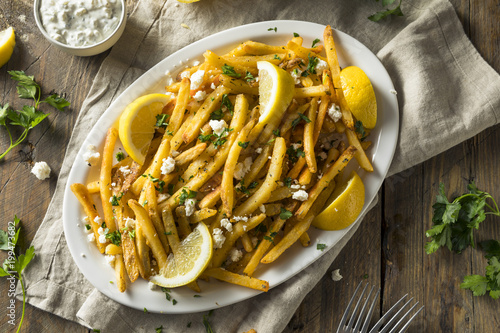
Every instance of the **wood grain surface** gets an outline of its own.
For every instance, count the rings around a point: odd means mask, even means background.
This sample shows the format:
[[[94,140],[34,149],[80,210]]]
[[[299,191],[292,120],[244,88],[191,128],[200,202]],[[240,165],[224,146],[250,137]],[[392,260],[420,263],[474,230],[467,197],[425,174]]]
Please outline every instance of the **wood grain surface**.
[[[425,255],[425,231],[431,227],[432,205],[440,182],[444,182],[449,196],[463,193],[470,180],[475,180],[479,188],[500,199],[499,173],[500,157],[500,127],[498,125],[428,161],[387,179],[379,193],[379,203],[368,215],[352,239],[342,251],[320,283],[308,294],[286,327],[285,332],[335,332],[345,307],[357,284],[363,280],[381,288],[381,295],[374,317],[378,318],[396,301],[407,293],[426,307],[410,328],[409,332],[500,332],[500,303],[488,297],[473,297],[471,292],[459,289],[459,284],[465,275],[483,273],[487,263],[479,249],[469,249],[458,255],[443,250],[433,255]],[[0,228],[5,229],[8,221],[16,215],[23,220],[22,244],[23,250],[28,246],[43,218],[54,190],[66,147],[79,110],[97,71],[106,54],[87,58],[69,56],[54,48],[39,34],[32,16],[32,0],[0,0],[0,31],[9,26],[17,27],[17,43],[12,60],[0,70],[0,104],[10,101],[15,106],[21,103],[6,71],[13,69],[25,70],[43,84],[44,92],[67,92],[72,106],[67,112],[50,111],[51,115],[31,132],[27,140],[11,152],[0,164]],[[500,71],[500,5],[498,0],[452,0],[467,35],[483,57],[496,71]],[[22,332],[89,332],[85,327],[27,305]],[[8,285],[6,279],[0,278],[0,332],[14,331],[8,320],[6,306]],[[500,237],[500,223],[489,215],[477,235],[477,241]],[[38,181],[29,174],[33,162],[45,160],[53,170],[50,180]],[[0,130],[0,152],[7,148],[8,136],[4,130]],[[331,272],[338,268],[344,279],[334,282],[331,278]],[[128,0],[130,10],[136,2]]]

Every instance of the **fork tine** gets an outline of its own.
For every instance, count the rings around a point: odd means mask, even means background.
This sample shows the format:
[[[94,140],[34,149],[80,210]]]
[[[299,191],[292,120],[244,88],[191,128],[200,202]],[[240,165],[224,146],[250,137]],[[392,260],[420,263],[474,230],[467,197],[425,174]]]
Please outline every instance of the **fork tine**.
[[[378,333],[387,333],[391,326],[397,319],[399,315],[404,309],[407,305],[409,305],[412,300],[413,300],[413,296],[409,301],[402,305],[402,306],[392,317],[384,326],[382,330]]]
[[[349,302],[343,315],[341,319],[341,321],[338,328],[337,333],[342,333],[344,330],[345,324],[347,320],[348,315],[352,304],[358,291],[361,286],[363,281],[362,280],[355,290],[352,297]]]
[[[368,287],[368,282],[363,289],[363,290],[358,300],[354,309],[351,317],[347,326],[351,329],[353,328],[355,320],[357,316],[357,312],[360,304],[365,292],[367,287]]]
[[[389,333],[395,333],[395,332],[397,328],[404,320],[410,313],[418,304],[419,302],[417,301],[401,318],[394,326]]]
[[[378,299],[381,289],[379,288],[371,304],[369,311],[367,315],[363,326],[361,330],[361,333],[366,333],[368,330],[371,318],[373,314],[375,308],[375,304]]]
[[[354,328],[354,332],[358,332],[361,326],[361,324],[363,320],[364,313],[373,291],[375,287],[373,285],[361,309],[358,319]],[[368,284],[367,285],[368,287]]]
[[[370,333],[374,333],[378,332],[378,330],[389,316],[397,307],[408,295],[409,294],[406,294],[389,309],[379,320],[375,325],[369,332]]]
[[[412,321],[424,307],[423,305],[421,308],[416,311],[416,312],[407,322],[402,328],[399,332],[400,333],[404,333],[407,329]]]

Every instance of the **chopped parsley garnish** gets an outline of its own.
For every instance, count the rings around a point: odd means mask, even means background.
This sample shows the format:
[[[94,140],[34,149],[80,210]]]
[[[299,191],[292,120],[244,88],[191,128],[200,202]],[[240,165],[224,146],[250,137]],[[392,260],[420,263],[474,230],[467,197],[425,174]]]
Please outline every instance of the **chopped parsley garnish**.
[[[280,219],[285,220],[286,220],[293,216],[293,213],[282,207],[281,210],[280,215]]]
[[[248,146],[250,142],[249,141],[245,142],[243,142],[239,141],[238,144],[238,145],[244,149],[246,149]]]
[[[308,64],[306,69],[301,75],[301,76],[306,77],[310,74],[316,74],[316,70],[315,68],[318,63],[319,59],[316,57],[312,56],[311,57],[309,53],[308,58]]]
[[[144,313],[148,313],[148,311],[144,306],[144,311],[143,309]]]
[[[145,200],[143,203],[144,208],[148,203],[148,200]]]
[[[155,126],[159,128],[163,128],[165,129],[168,125],[167,121],[166,123],[166,119],[168,119],[169,115],[167,114],[159,114],[157,115],[156,116],[156,121],[157,119]]]
[[[167,186],[168,190],[168,194],[171,195],[173,195],[174,191],[174,184],[168,184]]]
[[[118,152],[115,156],[117,161],[120,162],[125,159],[125,154],[122,152]]]
[[[273,59],[280,60],[282,59],[276,54],[275,54],[273,58]]]
[[[326,244],[322,244],[318,243],[317,246],[317,250],[321,250],[322,251],[327,247]]]
[[[208,315],[203,315],[203,324],[205,328],[206,332],[207,333],[214,333],[213,329],[212,328],[208,319],[212,314],[213,313],[212,310],[208,312]]]
[[[288,159],[293,163],[297,162],[300,157],[305,157],[305,152],[300,148],[296,149],[292,146],[291,146],[287,149],[286,154],[288,155]]]
[[[155,186],[155,188],[158,192],[162,193],[164,189],[165,181],[161,180],[159,181],[158,182],[158,186]]]
[[[161,333],[163,329],[163,328],[162,324],[160,327],[156,328],[155,329],[155,333]]]
[[[172,235],[172,231],[167,231],[169,232],[164,232],[165,235]]]
[[[272,132],[275,136],[280,137],[280,129],[274,129],[276,130],[272,130],[274,131]]]
[[[320,42],[320,39],[316,38],[317,39],[314,39],[313,43],[312,41],[312,46],[310,47],[314,48],[316,45],[316,44]]]
[[[221,104],[227,108],[230,112],[231,115],[233,115],[234,107],[231,101],[228,96],[228,94],[223,94],[221,101]]]
[[[267,235],[263,237],[264,239],[269,241],[270,242],[274,244],[274,238],[277,234],[277,232],[271,232],[269,236],[267,236]]]
[[[176,301],[176,299],[173,299],[170,294],[171,290],[167,288],[162,287],[161,290],[162,291],[165,293],[166,298],[168,301],[172,301],[172,304],[175,305],[179,302]]]
[[[268,228],[267,230],[266,224],[265,226],[263,223],[260,223],[255,229],[256,231],[264,233],[267,232]]]
[[[242,180],[239,187],[236,188],[236,190],[241,192],[247,195],[251,195],[250,194],[249,190],[252,189],[256,188],[258,186],[258,182],[256,181],[254,181],[251,183],[246,187],[244,184],[244,180]]]
[[[247,70],[245,78],[247,82],[248,81],[249,82],[255,80],[255,77],[248,71]]]
[[[299,34],[294,32],[293,35],[295,37],[300,37],[300,35]]]
[[[194,295],[193,296],[193,297],[198,298],[203,296],[196,294]]]
[[[277,30],[277,27],[273,27],[275,28],[268,28],[267,32],[268,31],[274,31],[276,34]]]
[[[363,125],[361,121],[359,120],[354,124],[355,130],[355,132],[361,135],[361,137],[360,141],[364,141],[364,140],[366,137],[366,133]]]
[[[469,275],[464,277],[464,282],[459,286],[463,289],[468,289],[472,291],[474,296],[483,296],[488,290],[490,296],[494,299],[500,299],[500,243],[496,240],[488,240],[480,243],[481,248],[486,252],[485,258],[489,259],[486,268],[485,276],[477,275]]]
[[[120,230],[116,230],[110,233],[105,234],[106,239],[108,239],[115,245],[119,246],[121,243],[121,233],[118,231]]]
[[[222,68],[223,74],[233,77],[238,78],[242,77],[240,76],[242,75],[236,72],[235,73],[234,67],[230,66],[226,64],[225,64],[220,68]]]
[[[195,191],[187,190],[186,192],[186,188],[183,188],[181,193],[179,197],[179,204],[182,205],[184,204],[187,199],[194,198],[197,196],[197,192]]]
[[[292,178],[290,177],[288,177],[284,179],[284,185],[289,188],[290,188],[292,183]]]
[[[119,206],[119,202],[123,196],[124,194],[125,193],[121,192],[121,195],[117,197],[116,195],[113,195],[110,201],[113,207],[114,206]]]
[[[86,224],[85,226],[86,230],[90,230],[91,228],[90,224]]]
[[[212,120],[222,120],[220,119],[224,118],[224,112],[220,109],[219,109],[212,112],[211,111],[210,118]]]
[[[129,231],[128,235],[129,233],[129,237],[133,239],[134,237],[135,239],[136,231],[135,229],[131,231]]]
[[[298,115],[299,117],[292,121],[292,129],[295,130],[295,127],[303,120],[306,122],[304,123],[309,123],[312,121],[309,118],[302,113],[298,113]]]
[[[391,15],[398,16],[404,16],[404,15],[400,8],[402,0],[400,0],[398,6],[392,9],[388,9],[377,12],[374,14],[368,17],[368,19],[374,22],[378,22],[382,19]],[[384,0],[383,3],[384,6],[390,5],[394,3],[396,1],[394,0]]]
[[[200,134],[198,137],[199,140],[204,143],[205,142],[210,141],[213,135],[213,133],[212,135],[211,133],[206,135]]]

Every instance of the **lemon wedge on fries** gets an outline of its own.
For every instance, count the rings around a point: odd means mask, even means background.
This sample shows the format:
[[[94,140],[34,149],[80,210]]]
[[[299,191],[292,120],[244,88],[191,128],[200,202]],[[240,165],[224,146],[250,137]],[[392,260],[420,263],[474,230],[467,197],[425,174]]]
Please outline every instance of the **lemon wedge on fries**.
[[[348,181],[335,189],[325,206],[326,208],[313,220],[312,225],[323,230],[340,230],[345,228],[352,224],[358,217],[364,205],[365,197],[365,188],[363,182],[356,172],[353,171]]]
[[[0,32],[0,67],[1,67],[8,62],[12,55],[15,44],[15,35],[14,30],[11,26],[5,30],[1,31]]]
[[[293,98],[295,83],[293,78],[288,72],[269,62],[265,61],[257,61],[257,67],[259,71],[259,92],[260,114],[259,123],[266,124],[281,121],[283,115]]]
[[[126,107],[119,119],[119,138],[124,147],[125,151],[129,154],[134,161],[142,165],[148,150],[155,131],[155,125],[157,121],[156,116],[162,113],[163,107],[171,100],[170,96],[163,94],[150,94],[138,98]]]
[[[186,285],[196,280],[206,268],[211,260],[213,252],[212,237],[207,226],[201,221],[197,226],[180,244],[175,254],[169,254],[166,266],[158,274],[151,277],[150,282],[166,288],[172,288]]]

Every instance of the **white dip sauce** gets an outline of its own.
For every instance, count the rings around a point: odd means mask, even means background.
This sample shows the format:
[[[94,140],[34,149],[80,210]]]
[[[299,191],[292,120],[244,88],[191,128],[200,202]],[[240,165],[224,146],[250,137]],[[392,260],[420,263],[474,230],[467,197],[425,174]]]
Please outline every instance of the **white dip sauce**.
[[[71,46],[87,46],[96,44],[107,38],[115,29],[118,25],[123,9],[120,0],[42,0],[39,9],[43,26],[50,37],[64,44]]]

